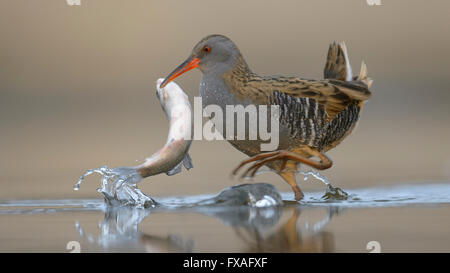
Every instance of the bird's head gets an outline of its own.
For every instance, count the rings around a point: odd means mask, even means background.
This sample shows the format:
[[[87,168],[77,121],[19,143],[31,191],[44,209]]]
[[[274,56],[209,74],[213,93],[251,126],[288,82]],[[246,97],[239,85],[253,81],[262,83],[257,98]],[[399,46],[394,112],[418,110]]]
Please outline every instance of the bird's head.
[[[179,76],[188,71],[198,67],[203,73],[213,72],[218,73],[222,73],[233,67],[234,64],[237,58],[240,54],[238,49],[232,41],[225,36],[216,34],[214,35],[210,35],[204,38],[196,44],[188,58],[167,76],[161,85],[162,88],[168,83]]]

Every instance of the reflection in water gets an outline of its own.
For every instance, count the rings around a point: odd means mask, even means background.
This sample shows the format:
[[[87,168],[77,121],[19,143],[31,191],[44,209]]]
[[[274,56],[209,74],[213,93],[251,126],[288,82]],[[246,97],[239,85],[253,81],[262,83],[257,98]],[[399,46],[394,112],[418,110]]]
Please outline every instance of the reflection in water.
[[[168,226],[163,228],[187,231],[198,230],[211,230],[208,234],[221,237],[223,230],[213,231],[210,227],[195,221],[203,216],[219,219],[224,225],[229,227],[245,246],[233,245],[233,251],[250,252],[324,252],[335,251],[334,235],[325,229],[331,219],[339,215],[339,210],[345,209],[350,212],[354,208],[381,208],[404,206],[448,206],[450,202],[450,183],[418,185],[405,185],[383,188],[370,188],[350,190],[347,200],[339,200],[335,198],[324,200],[322,192],[307,193],[305,200],[300,203],[290,202],[293,193],[282,193],[283,205],[275,206],[256,206],[259,200],[278,200],[279,194],[271,186],[261,183],[253,186],[247,184],[230,187],[215,195],[173,197],[157,199],[158,206],[147,209],[138,209],[131,207],[109,207],[100,199],[31,200],[12,200],[0,202],[0,215],[22,215],[25,219],[29,215],[35,219],[41,219],[32,215],[49,214],[63,214],[71,219],[80,220],[75,223],[76,230],[95,248],[100,247],[106,251],[190,252],[201,250],[204,233],[194,239],[178,236],[177,232],[162,235],[151,232],[143,232],[138,228],[143,219],[152,220],[154,214],[169,216]],[[191,213],[193,225],[189,227],[175,226],[173,220],[181,213]],[[101,212],[105,214],[97,229],[92,230],[88,215],[92,212]],[[48,223],[50,229],[58,230],[61,226]],[[229,238],[222,237],[217,243],[226,242]],[[39,236],[36,240],[42,240]]]
[[[131,247],[135,248],[141,246],[143,246],[147,252],[191,252],[193,245],[191,239],[184,243],[179,237],[171,234],[165,237],[155,236],[139,232],[138,225],[150,214],[150,210],[137,209],[126,207],[108,207],[105,212],[105,218],[99,225],[100,234],[96,236],[86,233],[79,224],[78,222],[74,223],[76,228],[82,237],[86,239],[91,243],[97,244],[104,249]]]
[[[206,207],[184,210],[184,212],[193,212],[217,218],[233,229],[236,235],[246,246],[241,252],[330,252],[334,250],[333,234],[322,231],[334,214],[332,207],[327,209],[328,213],[313,225],[307,224],[302,227],[298,225],[302,209],[298,207],[274,207],[266,208],[244,207],[224,207],[220,208]],[[144,210],[125,207],[118,208],[108,208],[105,213],[105,218],[99,226],[99,236],[87,234],[77,222],[75,226],[82,237],[106,250],[121,248],[141,248],[148,252],[192,252],[194,248],[194,242],[190,239],[184,239],[176,235],[158,236],[141,232],[138,227],[139,223],[154,213],[160,213],[161,211]],[[289,218],[280,222],[283,214],[290,214]],[[273,229],[276,225],[281,227]],[[164,211],[169,213],[174,211]],[[303,219],[308,223],[308,219]]]
[[[154,209],[138,209],[125,206],[117,207],[107,206],[103,222],[99,224],[100,233],[97,237],[86,234],[80,226],[76,224],[77,231],[90,242],[107,249],[112,247],[133,244],[142,244],[145,250],[151,252],[191,252],[193,248],[193,242],[189,240],[184,242],[180,237],[170,234],[164,237],[141,233],[137,225],[152,213],[180,211],[181,210],[197,213],[220,219],[225,224],[232,227],[236,234],[247,246],[246,252],[255,252],[274,251],[278,252],[329,251],[333,250],[332,235],[321,231],[331,219],[332,213],[330,212],[310,228],[308,224],[302,229],[297,226],[301,209],[296,206],[284,207],[282,197],[273,185],[264,183],[236,185],[225,189],[215,196],[198,201],[190,202],[185,199],[183,203],[175,204],[168,202],[157,202],[158,207]],[[281,223],[281,227],[271,231],[280,221],[281,217],[284,212],[292,214],[287,221]],[[269,236],[262,236],[265,232],[269,232]]]
[[[267,236],[263,236],[260,228],[256,226],[252,228],[245,228],[243,229],[238,226],[233,227],[237,236],[243,240],[248,247],[242,252],[330,252],[334,251],[334,238],[332,233],[322,230],[329,222],[333,214],[331,213],[332,209],[330,209],[328,215],[313,226],[312,230],[307,226],[302,229],[298,225],[301,209],[297,207],[292,207],[287,209],[291,214],[288,220],[283,223],[279,228],[272,232]]]

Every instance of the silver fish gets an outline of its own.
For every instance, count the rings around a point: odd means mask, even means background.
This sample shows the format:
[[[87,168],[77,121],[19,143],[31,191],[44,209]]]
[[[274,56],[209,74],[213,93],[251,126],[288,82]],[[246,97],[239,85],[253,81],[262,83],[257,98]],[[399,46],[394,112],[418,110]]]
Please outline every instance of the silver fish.
[[[188,97],[180,87],[175,83],[169,83],[163,88],[158,88],[164,79],[160,78],[157,82],[157,96],[166,115],[170,123],[170,127],[166,144],[158,151],[151,156],[142,164],[137,167],[139,173],[142,177],[146,177],[162,173],[169,175],[174,175],[182,171],[182,164],[188,170],[193,167],[188,151],[192,141],[192,112]]]
[[[161,149],[145,160],[145,162],[137,166],[129,167],[119,167],[111,169],[106,166],[88,170],[82,175],[74,186],[75,191],[79,189],[80,185],[86,176],[94,173],[98,173],[102,175],[102,187],[97,190],[105,195],[107,199],[131,200],[135,203],[142,203],[149,199],[134,186],[144,178],[162,173],[169,175],[174,175],[182,171],[182,164],[188,170],[193,167],[188,151],[192,141],[192,110],[187,96],[181,88],[176,83],[172,82],[168,84],[163,88],[158,88],[164,79],[160,78],[156,84],[157,92],[157,96],[166,115],[170,123],[170,127],[166,144]]]

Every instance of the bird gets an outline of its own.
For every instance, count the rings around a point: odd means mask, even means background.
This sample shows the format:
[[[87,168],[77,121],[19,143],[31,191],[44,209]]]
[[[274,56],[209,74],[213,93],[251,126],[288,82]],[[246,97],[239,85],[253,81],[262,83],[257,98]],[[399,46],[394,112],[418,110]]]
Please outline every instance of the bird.
[[[231,172],[235,176],[242,167],[249,166],[241,177],[253,177],[261,167],[266,166],[277,174],[290,185],[298,202],[305,197],[296,180],[299,164],[305,164],[317,170],[325,170],[332,166],[333,162],[325,153],[336,146],[353,131],[359,119],[363,105],[371,96],[369,89],[373,79],[367,78],[367,66],[362,62],[360,75],[353,77],[345,43],[334,42],[330,44],[324,71],[324,79],[308,79],[292,76],[262,76],[253,72],[234,42],[224,35],[215,34],[204,37],[196,44],[188,58],[171,72],[161,83],[161,87],[188,71],[198,68],[202,73],[199,91],[205,105],[215,104],[225,109],[226,105],[279,105],[279,145],[275,151],[261,151],[260,144],[264,142],[262,139],[248,140],[227,139],[232,146],[247,155],[249,159],[243,161]]]

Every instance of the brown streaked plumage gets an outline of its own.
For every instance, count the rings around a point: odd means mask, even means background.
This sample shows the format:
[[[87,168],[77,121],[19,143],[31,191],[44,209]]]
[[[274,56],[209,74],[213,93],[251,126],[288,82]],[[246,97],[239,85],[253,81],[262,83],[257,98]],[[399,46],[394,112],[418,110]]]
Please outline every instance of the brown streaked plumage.
[[[265,165],[274,170],[292,187],[297,201],[304,197],[295,180],[296,167],[298,163],[303,163],[320,170],[332,167],[332,162],[324,153],[339,144],[353,129],[358,121],[363,102],[371,96],[369,89],[371,81],[367,76],[367,69],[363,62],[359,76],[353,78],[344,43],[334,43],[330,45],[324,72],[325,79],[317,80],[305,79],[297,77],[275,76],[260,76],[251,71],[236,45],[229,39],[222,35],[210,35],[201,40],[194,48],[188,59],[172,72],[162,84],[162,86],[188,70],[198,67],[203,73],[200,90],[204,103],[220,105],[224,110],[226,105],[248,104],[265,105],[280,105],[280,143],[277,151],[264,153],[260,149],[261,139],[255,140],[228,140],[234,147],[251,157],[240,164],[232,173],[236,174],[243,165],[252,164],[244,174],[253,176],[259,168]],[[315,156],[320,160],[312,160]]]

